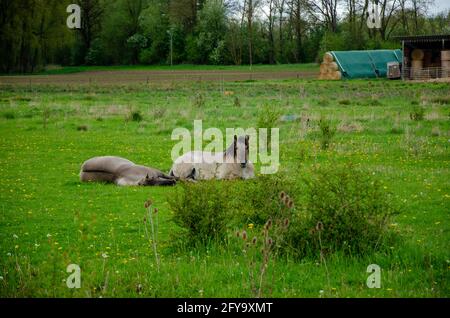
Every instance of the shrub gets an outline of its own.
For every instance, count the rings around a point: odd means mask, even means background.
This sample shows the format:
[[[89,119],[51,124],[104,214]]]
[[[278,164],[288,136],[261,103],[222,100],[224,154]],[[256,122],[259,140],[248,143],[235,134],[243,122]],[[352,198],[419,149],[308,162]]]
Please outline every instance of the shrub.
[[[204,106],[205,104],[205,100],[204,96],[200,93],[197,93],[195,96],[193,103],[193,104],[195,107],[199,107],[199,108]]]
[[[351,101],[347,99],[342,99],[344,100],[339,100],[338,104],[339,103],[341,105],[350,105],[351,103]]]
[[[127,116],[126,120],[129,121],[139,122],[143,120],[143,116],[139,110],[130,110],[128,115]]]
[[[210,241],[219,241],[224,239],[226,232],[227,223],[230,219],[230,212],[228,209],[228,198],[227,191],[228,187],[221,187],[221,182],[211,182],[206,181],[197,183],[182,183],[180,189],[173,198],[169,200],[169,204],[174,214],[172,220],[184,230],[182,236],[186,238],[188,244],[196,245],[208,243]]]
[[[341,251],[347,254],[362,255],[375,250],[387,248],[392,243],[393,233],[388,227],[391,216],[396,213],[389,194],[385,192],[380,182],[374,179],[367,173],[355,168],[351,165],[319,167],[314,168],[310,177],[305,179],[306,185],[305,197],[302,206],[301,212],[294,216],[289,231],[288,245],[293,253],[300,256],[309,255],[321,255]]]
[[[324,150],[328,149],[332,139],[335,134],[336,130],[336,128],[332,126],[330,121],[322,117],[319,121],[319,126],[321,133],[320,142],[321,140],[321,148]]]
[[[418,121],[420,121],[424,119],[425,110],[423,107],[419,106],[415,106],[411,112],[410,111],[410,116],[411,120]]]
[[[187,238],[190,244],[203,244],[209,241],[219,241],[224,239],[229,229],[236,229],[251,223],[257,225],[263,225],[270,218],[277,218],[280,210],[279,193],[293,184],[276,176],[261,176],[256,179],[252,179],[245,182],[239,181],[205,181],[194,184],[188,183],[182,183],[176,195],[168,202],[174,214],[174,222],[182,228],[184,233],[183,238]]]
[[[235,96],[234,99],[234,106],[236,107],[240,107],[241,105],[239,97]]]
[[[6,112],[5,112],[2,114],[5,119],[15,119],[15,114],[12,112],[8,112],[10,111]]]
[[[394,125],[391,129],[391,134],[402,134],[404,133],[404,129],[398,126],[399,125]]]
[[[279,110],[277,110],[273,107],[267,104],[265,104],[263,108],[261,110],[258,116],[258,120],[257,125],[258,128],[267,128],[267,143],[266,145],[267,149],[270,149],[271,133],[271,129],[275,127],[275,126],[278,121],[281,114]]]

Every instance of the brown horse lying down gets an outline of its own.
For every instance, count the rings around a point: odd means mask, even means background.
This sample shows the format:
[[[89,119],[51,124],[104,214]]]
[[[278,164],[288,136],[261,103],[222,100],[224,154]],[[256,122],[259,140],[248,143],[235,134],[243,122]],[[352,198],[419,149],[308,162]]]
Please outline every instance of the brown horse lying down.
[[[167,175],[156,169],[140,165],[137,165],[127,159],[111,156],[105,156],[101,157],[94,157],[84,162],[81,168],[80,175],[80,180],[83,182],[101,182],[114,183],[120,186],[164,186],[175,185],[176,181],[176,178]]]

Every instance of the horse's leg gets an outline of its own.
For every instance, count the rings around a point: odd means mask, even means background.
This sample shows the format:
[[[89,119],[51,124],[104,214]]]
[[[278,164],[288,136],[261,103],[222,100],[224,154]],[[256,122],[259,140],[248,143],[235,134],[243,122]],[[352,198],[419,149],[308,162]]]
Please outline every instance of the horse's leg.
[[[114,182],[116,178],[114,174],[106,172],[102,172],[82,171],[80,174],[80,180],[83,182]]]

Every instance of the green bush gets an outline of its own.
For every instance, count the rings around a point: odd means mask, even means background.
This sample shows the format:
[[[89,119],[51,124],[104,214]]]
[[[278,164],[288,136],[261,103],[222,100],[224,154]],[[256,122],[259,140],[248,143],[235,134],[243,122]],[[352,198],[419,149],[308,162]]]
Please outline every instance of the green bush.
[[[183,229],[182,237],[187,239],[187,243],[193,245],[204,244],[213,241],[219,241],[223,240],[226,234],[227,223],[230,221],[230,212],[228,208],[228,187],[222,187],[222,182],[212,181],[206,181],[197,183],[181,183],[180,188],[173,198],[169,199],[169,204],[174,214],[173,221]]]
[[[411,120],[418,121],[420,121],[424,119],[425,110],[423,107],[419,106],[415,106],[411,112],[410,111],[410,116]]]
[[[143,116],[139,110],[130,110],[126,118],[127,121],[130,121],[139,122],[143,120]]]
[[[395,235],[389,226],[391,216],[396,212],[390,196],[384,189],[381,183],[367,173],[348,165],[313,168],[307,177],[272,175],[245,181],[208,181],[195,184],[182,184],[174,198],[168,201],[174,214],[174,222],[182,228],[182,239],[196,247],[209,242],[224,243],[238,230],[246,229],[250,223],[255,229],[255,234],[262,230],[268,220],[290,222],[286,232],[279,238],[274,234],[275,243],[279,247],[279,252],[297,257],[315,257],[337,252],[353,255],[363,255],[375,251],[386,250],[395,243]],[[286,193],[292,201],[293,208],[285,210],[279,196],[282,192]]]
[[[6,112],[5,112],[1,115],[6,119],[15,119],[16,116],[15,115],[13,112],[8,111]]]
[[[263,176],[243,182],[239,180],[233,181],[206,181],[193,184],[183,183],[174,197],[168,201],[174,214],[173,221],[183,229],[183,236],[189,243],[202,244],[212,241],[221,241],[234,229],[244,227],[251,223],[256,226],[265,224],[269,218],[276,217],[280,210],[279,193],[287,188],[288,182],[276,176]]]
[[[335,134],[336,130],[336,128],[332,126],[330,121],[322,117],[319,121],[319,126],[321,133],[320,141],[321,143],[321,148],[324,150],[328,149],[332,139]]]
[[[265,104],[264,106],[259,113],[258,116],[257,128],[266,128],[267,130],[267,143],[266,145],[267,149],[270,149],[271,132],[272,130],[270,129],[274,128],[278,121],[281,115],[281,112],[268,104]]]
[[[301,210],[298,214],[293,217],[289,232],[288,245],[293,253],[300,256],[333,253],[338,251],[353,255],[362,255],[376,250],[387,249],[393,242],[394,234],[389,228],[391,216],[396,213],[390,196],[384,189],[381,183],[368,173],[355,168],[350,165],[339,166],[317,167],[313,169],[311,176],[305,179],[306,185],[305,195]]]

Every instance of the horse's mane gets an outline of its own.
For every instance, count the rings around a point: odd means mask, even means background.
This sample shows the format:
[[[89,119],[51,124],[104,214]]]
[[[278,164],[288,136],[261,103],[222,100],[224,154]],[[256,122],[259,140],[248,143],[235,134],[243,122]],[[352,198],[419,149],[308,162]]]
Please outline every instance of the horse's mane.
[[[224,157],[234,157],[235,150],[234,139],[233,141],[229,147],[224,151]],[[237,139],[237,143],[240,143],[245,144],[245,136],[239,136]]]

